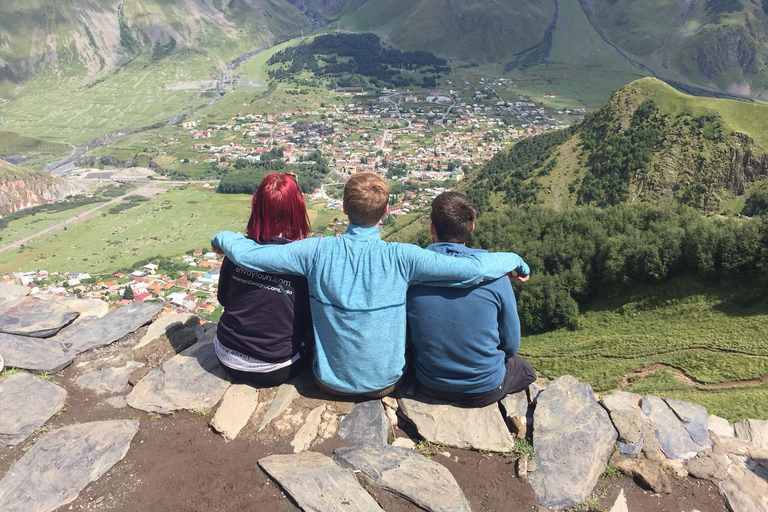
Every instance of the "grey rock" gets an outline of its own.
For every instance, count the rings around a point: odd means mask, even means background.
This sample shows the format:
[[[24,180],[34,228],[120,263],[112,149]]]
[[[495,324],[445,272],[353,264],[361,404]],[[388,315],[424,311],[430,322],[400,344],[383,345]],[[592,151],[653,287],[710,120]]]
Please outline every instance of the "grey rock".
[[[0,282],[0,300],[10,300],[22,298],[29,295],[30,290],[27,286],[22,286],[10,283],[4,283]]]
[[[221,367],[216,357],[213,343],[209,341],[195,344],[152,370],[138,382],[126,399],[131,407],[147,411],[167,414],[176,410],[191,409],[196,410],[209,409],[217,404],[230,385],[225,372]]]
[[[10,469],[0,482],[0,510],[7,512],[49,512],[75,500],[83,488],[99,478],[126,455],[132,440],[139,428],[139,421],[122,420],[85,423],[61,428],[51,431],[42,438]]]
[[[707,426],[710,433],[715,435],[722,439],[727,438],[733,438],[735,435],[734,427],[724,418],[710,414],[707,419]]]
[[[506,395],[500,402],[505,414],[510,429],[520,438],[530,437],[532,433],[534,409],[534,404],[529,402],[526,392],[524,391],[518,393]]]
[[[528,388],[528,393],[530,401],[534,405],[540,393],[546,389],[546,387],[538,383],[540,382],[533,382]]]
[[[309,383],[308,372],[305,372],[291,381],[280,385],[277,393],[263,417],[259,425],[258,430],[260,432],[270,423],[286,410],[291,404],[293,400],[299,396],[305,390]]]
[[[762,420],[748,419],[737,423],[734,426],[735,433],[737,438],[750,442],[763,448],[768,449],[768,421]]]
[[[52,373],[56,373],[70,365],[73,361],[75,354],[64,349],[55,339],[44,339],[0,333],[0,354],[4,358],[6,367],[10,367]]]
[[[709,480],[716,484],[725,479],[727,475],[729,467],[731,463],[729,458],[725,455],[714,453],[709,449],[699,453],[697,456],[684,462],[684,465],[689,474],[696,478]]]
[[[400,447],[409,449],[413,450],[416,446],[415,442],[409,438],[405,437],[398,437],[392,442],[392,446]]]
[[[749,468],[734,464],[729,468],[727,476],[718,486],[719,491],[729,509],[733,512],[768,512],[768,481],[757,474]]]
[[[710,444],[708,425],[708,420],[706,408],[700,405],[690,403],[671,399],[664,399],[672,410],[678,417],[683,425],[686,429],[694,442],[702,446],[709,446]]]
[[[78,312],[74,311],[58,301],[47,301],[32,297],[24,297],[24,298],[3,302],[0,306],[2,310],[0,317],[0,332],[10,334],[28,336],[40,338],[47,338],[53,336],[63,328],[71,323],[79,316]]]
[[[35,298],[47,301],[54,301],[58,302],[72,310],[79,313],[78,318],[73,322],[73,326],[87,319],[101,317],[109,312],[109,304],[99,299],[79,299],[73,296],[40,295],[36,295]]]
[[[437,512],[470,512],[469,503],[451,473],[443,466],[409,449],[390,446],[364,445],[366,446],[344,447],[336,449],[333,455],[334,459],[361,471],[376,484],[405,498],[428,511]]]
[[[644,415],[638,404],[640,399],[639,395],[615,390],[611,395],[601,397],[600,403],[608,412],[612,422],[618,433],[617,447],[622,454],[632,457],[638,456],[643,449],[645,432],[652,432],[652,429],[644,429],[644,424],[650,424],[650,420]]]
[[[358,444],[386,445],[390,423],[385,413],[384,407],[381,400],[368,400],[368,401],[357,403],[349,414],[342,419],[339,425],[338,435],[343,440],[349,443]]]
[[[113,393],[120,393],[126,391],[128,387],[128,381],[133,371],[145,365],[135,361],[130,361],[123,366],[116,368],[112,367],[86,373],[78,377],[75,382],[77,386],[84,389],[88,389],[100,394]]]
[[[54,383],[46,381],[27,373],[18,373],[0,381],[0,447],[14,445],[24,440],[47,421],[50,417],[63,408],[67,394],[65,390]]]
[[[593,489],[604,469],[613,449],[617,434],[608,414],[597,402],[591,387],[570,376],[565,376],[551,382],[548,388],[539,395],[534,418],[533,441],[537,470],[529,474],[529,481],[539,502],[547,508],[559,509],[577,506]]]
[[[273,455],[259,460],[258,464],[267,473],[289,494],[300,508],[306,512],[384,512],[377,503],[361,486],[351,470],[341,467],[327,456],[312,451],[290,455]]]
[[[509,452],[514,446],[515,442],[507,427],[497,404],[492,404],[483,408],[462,408],[439,402],[423,395],[409,395],[398,400],[400,414],[415,426],[420,436],[428,441],[454,447],[499,452]]]
[[[122,409],[128,406],[125,397],[126,396],[115,396],[106,399],[105,402],[112,407],[116,409]]]
[[[652,396],[644,396],[642,406],[642,410],[652,421],[655,435],[659,442],[661,449],[667,457],[681,461],[694,457],[699,452],[708,446],[695,443],[691,437],[688,430],[675,413],[663,399]]]
[[[135,358],[141,359],[160,350],[164,347],[170,347],[176,353],[180,352],[195,343],[202,334],[199,317],[189,313],[178,314],[172,313],[158,318],[150,325],[146,333],[133,349]]]
[[[291,443],[295,454],[309,449],[313,441],[317,438],[319,429],[322,421],[322,416],[326,409],[326,404],[322,404],[311,411],[307,416],[304,423],[299,429]]]
[[[149,322],[162,311],[162,303],[142,302],[113,310],[99,318],[88,319],[60,333],[55,339],[65,348],[77,354],[81,353],[93,348],[108,345],[135,331]]]
[[[210,424],[215,431],[220,433],[225,440],[230,440],[235,439],[242,429],[248,422],[258,404],[259,392],[258,388],[245,384],[232,384],[225,393],[221,404],[218,408]]]
[[[671,492],[672,488],[671,480],[664,471],[662,464],[644,459],[623,459],[614,461],[614,465],[623,473],[631,476],[637,479],[645,486],[655,492],[666,494]]]

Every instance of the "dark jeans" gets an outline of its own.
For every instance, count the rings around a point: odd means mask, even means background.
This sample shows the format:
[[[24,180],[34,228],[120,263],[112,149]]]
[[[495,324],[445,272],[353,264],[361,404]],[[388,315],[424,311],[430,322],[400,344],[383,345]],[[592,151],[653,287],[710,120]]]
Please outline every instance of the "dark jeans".
[[[303,354],[296,362],[286,367],[267,373],[246,372],[230,368],[220,362],[222,368],[232,377],[233,381],[246,383],[261,387],[271,387],[279,385],[295,377],[305,370],[309,362],[311,362],[311,356]]]
[[[361,396],[373,398],[382,398],[389,395],[396,389],[397,389],[402,382],[403,378],[402,377],[395,383],[388,387],[381,390],[361,393],[347,393],[334,390],[328,387],[318,380],[315,375],[315,381],[319,388],[326,393],[337,396],[348,397]]]
[[[524,390],[537,379],[535,372],[529,363],[515,355],[505,361],[506,373],[501,385],[497,388],[486,392],[478,393],[464,393],[434,390],[419,383],[425,394],[461,407],[476,408],[484,407],[499,401],[506,395]]]

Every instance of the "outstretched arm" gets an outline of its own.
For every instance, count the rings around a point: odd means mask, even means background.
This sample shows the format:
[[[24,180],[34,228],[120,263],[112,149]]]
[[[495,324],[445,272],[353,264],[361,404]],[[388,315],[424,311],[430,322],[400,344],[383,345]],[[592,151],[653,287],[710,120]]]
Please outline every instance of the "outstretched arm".
[[[498,314],[498,324],[500,339],[500,343],[499,348],[504,351],[507,358],[515,356],[519,350],[521,337],[520,324],[514,292],[511,285],[507,279],[502,279],[494,284],[495,291],[498,291],[499,296],[501,303],[501,308]]]
[[[224,231],[219,233],[212,239],[211,243],[214,248],[220,248],[228,258],[232,260],[236,265],[258,271],[283,274],[304,275],[308,273],[318,243],[318,239],[307,239],[282,245],[260,245],[238,233]]]
[[[401,249],[408,266],[405,270],[408,276],[410,284],[424,284],[432,286],[461,287],[468,287],[501,277],[512,271],[522,276],[530,275],[530,269],[519,255],[512,253],[482,253],[459,257],[448,256],[407,244],[401,244]]]

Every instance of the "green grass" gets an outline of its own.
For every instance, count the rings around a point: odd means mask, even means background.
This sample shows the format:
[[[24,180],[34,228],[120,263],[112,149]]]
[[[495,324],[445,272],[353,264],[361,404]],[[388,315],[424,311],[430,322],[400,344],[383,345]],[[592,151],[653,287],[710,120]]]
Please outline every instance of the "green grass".
[[[200,186],[191,186],[185,190],[174,189],[154,197],[132,209],[118,214],[108,214],[68,226],[68,231],[55,231],[32,242],[23,249],[0,254],[0,272],[44,269],[61,271],[74,270],[95,273],[110,272],[127,267],[149,255],[176,256],[196,247],[207,247],[213,234],[222,230],[243,231],[250,211],[250,196],[217,194]]]
[[[688,111],[695,115],[717,113],[722,117],[727,129],[743,133],[754,139],[756,143],[764,149],[768,151],[768,105],[762,104],[706,97],[692,96],[678,91],[661,81],[651,78],[644,78],[629,86],[643,89],[651,93],[659,108],[662,113]]]
[[[73,209],[57,212],[33,215],[9,222],[8,226],[4,228],[0,232],[0,243],[5,244],[11,243],[34,234],[51,226],[72,218],[83,212],[96,207],[99,204],[88,204]]]
[[[592,383],[597,392],[606,392],[617,387],[624,376],[630,374],[627,390],[683,398],[710,407],[713,413],[735,420],[747,417],[768,419],[768,401],[755,403],[754,397],[768,394],[768,385],[758,381],[768,374],[768,298],[756,286],[697,282],[684,278],[677,278],[664,285],[640,287],[593,303],[580,317],[577,331],[562,330],[524,337],[521,353],[541,373],[550,378],[568,374]],[[651,365],[662,365],[647,375],[630,375]]]
[[[42,140],[22,136],[16,133],[10,132],[0,131],[0,155],[19,157],[24,157],[23,166],[36,167],[40,167],[45,163],[59,159],[64,157],[71,153],[72,148],[67,145],[47,142]]]

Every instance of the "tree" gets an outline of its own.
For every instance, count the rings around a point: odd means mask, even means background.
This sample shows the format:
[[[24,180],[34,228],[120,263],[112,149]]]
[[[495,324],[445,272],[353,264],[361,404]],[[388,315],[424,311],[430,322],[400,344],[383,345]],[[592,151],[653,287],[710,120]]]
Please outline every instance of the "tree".
[[[134,299],[134,295],[133,291],[130,286],[126,286],[123,293],[123,299],[128,300],[132,300]]]

